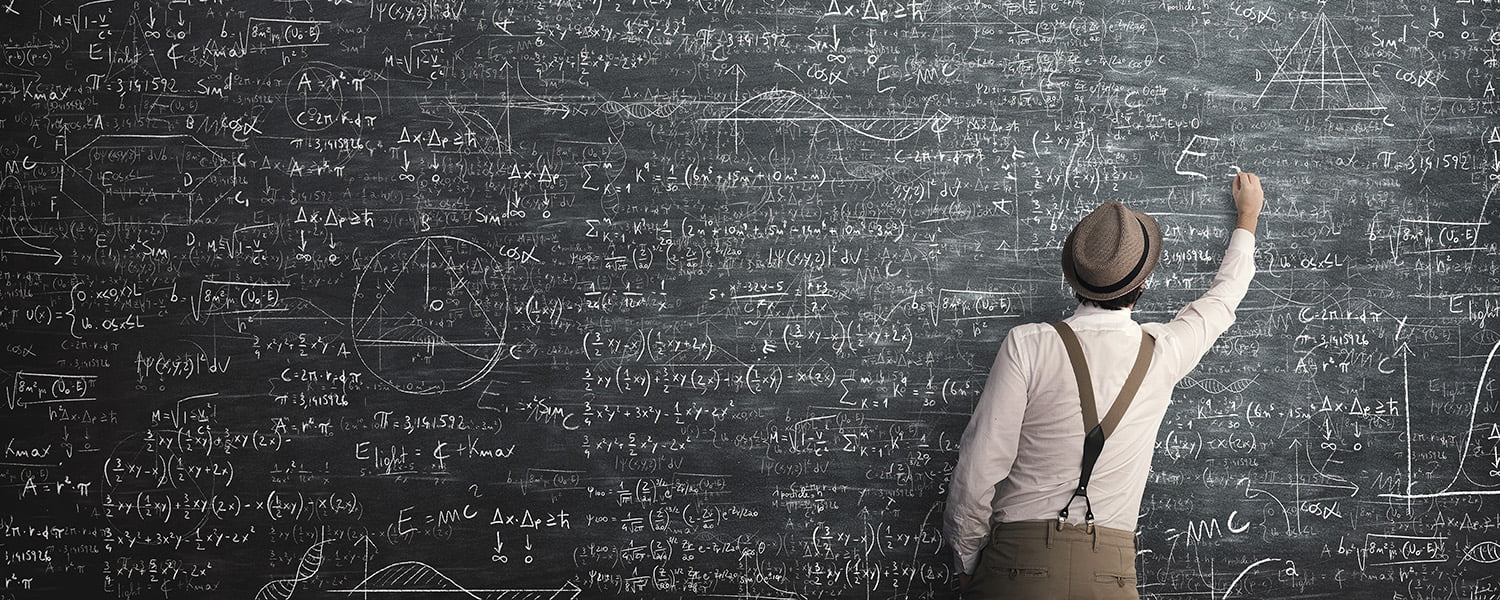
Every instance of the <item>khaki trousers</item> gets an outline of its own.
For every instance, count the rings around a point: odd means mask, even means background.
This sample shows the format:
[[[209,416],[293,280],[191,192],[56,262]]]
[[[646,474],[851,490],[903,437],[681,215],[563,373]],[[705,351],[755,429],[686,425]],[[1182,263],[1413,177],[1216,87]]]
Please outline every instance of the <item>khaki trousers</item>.
[[[971,585],[963,591],[963,598],[1045,600],[1139,600],[1135,564],[1136,549],[1133,532],[1096,526],[1091,534],[1083,525],[1065,525],[1059,530],[1055,521],[1027,521],[998,524],[993,528],[989,542],[983,551]]]

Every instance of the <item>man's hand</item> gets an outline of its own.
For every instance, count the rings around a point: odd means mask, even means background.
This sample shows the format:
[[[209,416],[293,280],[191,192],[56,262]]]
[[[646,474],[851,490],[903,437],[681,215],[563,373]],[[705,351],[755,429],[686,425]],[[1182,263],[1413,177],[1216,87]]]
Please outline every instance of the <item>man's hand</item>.
[[[1263,205],[1263,192],[1258,178],[1254,173],[1242,172],[1237,174],[1231,185],[1233,197],[1238,213],[1237,227],[1255,233],[1258,222],[1258,218]]]

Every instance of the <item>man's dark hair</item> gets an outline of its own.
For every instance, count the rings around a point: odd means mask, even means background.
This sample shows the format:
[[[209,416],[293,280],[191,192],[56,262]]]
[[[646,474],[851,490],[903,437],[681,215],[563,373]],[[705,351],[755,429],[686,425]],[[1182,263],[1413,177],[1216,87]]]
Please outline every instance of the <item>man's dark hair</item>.
[[[1087,304],[1101,308],[1111,310],[1127,309],[1138,301],[1144,290],[1144,286],[1139,286],[1122,296],[1108,300],[1096,300],[1085,298],[1076,294],[1075,296],[1081,304]]]

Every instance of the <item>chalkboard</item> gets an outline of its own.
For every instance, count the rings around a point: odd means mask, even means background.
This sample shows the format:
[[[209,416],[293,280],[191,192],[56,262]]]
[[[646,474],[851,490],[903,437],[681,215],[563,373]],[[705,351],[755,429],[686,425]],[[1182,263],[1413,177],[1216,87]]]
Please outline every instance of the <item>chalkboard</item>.
[[[1161,221],[1167,245],[1136,318],[1163,321],[1208,287],[1234,224],[1227,181],[1238,170],[1260,173],[1267,189],[1253,283],[1235,324],[1179,389],[1161,429],[1140,519],[1140,587],[1145,598],[1493,598],[1500,594],[1500,363],[1500,197],[1500,6],[1490,0],[1392,2],[917,0],[0,0],[0,266],[4,455],[0,459],[0,599],[43,598],[952,598],[956,575],[939,527],[958,441],[1000,341],[1011,326],[1066,316],[1076,304],[1060,276],[1059,246],[1076,219],[1105,200],[1121,200]]]

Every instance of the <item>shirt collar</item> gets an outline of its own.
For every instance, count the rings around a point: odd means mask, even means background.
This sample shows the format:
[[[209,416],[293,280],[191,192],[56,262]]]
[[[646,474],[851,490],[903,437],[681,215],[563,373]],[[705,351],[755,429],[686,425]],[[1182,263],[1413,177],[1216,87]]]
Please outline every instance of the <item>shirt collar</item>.
[[[1086,319],[1092,322],[1121,323],[1132,322],[1132,310],[1126,309],[1113,310],[1101,308],[1090,304],[1080,303],[1077,307],[1072,317],[1076,319]]]

